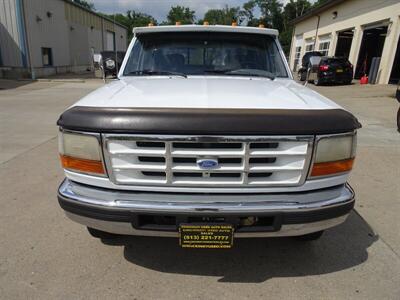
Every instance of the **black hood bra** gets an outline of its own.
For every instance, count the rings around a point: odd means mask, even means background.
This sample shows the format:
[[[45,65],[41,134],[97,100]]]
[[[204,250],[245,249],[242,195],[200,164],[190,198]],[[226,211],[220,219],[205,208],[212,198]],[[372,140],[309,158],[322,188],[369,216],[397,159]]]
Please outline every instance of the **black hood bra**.
[[[145,134],[174,134],[197,135],[298,135],[321,134],[332,134],[349,132],[361,128],[361,124],[352,114],[342,109],[301,110],[293,109],[219,109],[185,108],[115,108],[97,107],[75,106],[64,112],[60,117],[57,123],[62,128],[71,130],[93,132],[110,133]]]

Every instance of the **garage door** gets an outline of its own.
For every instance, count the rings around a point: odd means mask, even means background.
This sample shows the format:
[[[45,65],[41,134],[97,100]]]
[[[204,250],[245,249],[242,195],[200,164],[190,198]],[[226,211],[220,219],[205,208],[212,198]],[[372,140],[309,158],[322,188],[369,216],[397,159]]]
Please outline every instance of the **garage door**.
[[[107,31],[106,34],[106,50],[109,51],[115,51],[115,33],[110,31]]]

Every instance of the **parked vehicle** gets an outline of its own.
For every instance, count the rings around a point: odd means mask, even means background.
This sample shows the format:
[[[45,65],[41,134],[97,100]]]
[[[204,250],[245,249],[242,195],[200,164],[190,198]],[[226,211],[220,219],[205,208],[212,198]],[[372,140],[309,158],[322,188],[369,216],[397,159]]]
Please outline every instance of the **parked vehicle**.
[[[324,230],[344,222],[354,205],[354,192],[347,182],[355,158],[356,130],[361,126],[355,117],[340,106],[294,81],[278,40],[278,31],[271,29],[242,27],[185,25],[135,28],[133,38],[116,80],[86,96],[63,113],[58,120],[60,155],[66,178],[59,187],[57,199],[69,218],[88,227],[94,237],[110,238],[119,234],[179,237],[180,246],[190,248],[230,248],[234,238],[250,237],[295,236],[307,240],[318,239]]]
[[[319,64],[313,64],[308,75],[308,81],[312,82],[316,85],[319,85],[328,83],[332,83],[351,84],[353,77],[353,65],[346,58],[334,57],[321,57]]]
[[[310,67],[311,69],[310,58],[316,56],[316,57],[320,57],[324,55],[320,52],[316,51],[310,51],[312,52],[307,52],[303,57],[301,66],[298,71],[298,80],[302,81],[306,81],[307,77],[307,73],[309,69]]]

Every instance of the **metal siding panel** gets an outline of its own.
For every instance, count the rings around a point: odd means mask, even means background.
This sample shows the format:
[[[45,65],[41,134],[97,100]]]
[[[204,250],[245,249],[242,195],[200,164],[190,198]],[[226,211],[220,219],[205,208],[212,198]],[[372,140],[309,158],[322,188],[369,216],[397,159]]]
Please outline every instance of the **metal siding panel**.
[[[54,66],[65,66],[72,65],[74,61],[78,65],[90,65],[91,61],[90,53],[92,46],[97,53],[103,49],[102,40],[102,18],[98,16],[83,10],[61,0],[23,0],[26,17],[26,23],[27,37],[31,53],[33,66],[36,67],[42,67],[41,47],[52,47]],[[19,35],[17,23],[17,18],[15,14],[15,0],[0,0],[0,26],[1,52],[3,64],[10,66],[22,66],[19,42]],[[126,30],[121,27],[115,25],[111,21],[104,20],[104,30],[108,30],[116,32],[116,46],[118,50],[126,50]],[[52,12],[53,16],[49,18],[46,14],[47,11]],[[76,31],[71,34],[70,26],[74,26]],[[36,16],[40,17],[42,21],[36,22]],[[124,37],[121,40],[120,36],[122,33]],[[93,26],[93,31],[89,28]]]
[[[0,9],[0,29],[2,61],[4,66],[17,67],[21,67],[22,65],[19,37],[19,33],[17,29],[15,5],[15,0],[3,0],[1,5],[3,9]]]
[[[13,3],[15,4],[15,9],[16,13],[12,15],[17,18],[15,20],[17,26],[19,38],[19,42],[20,50],[21,50],[20,55],[23,67],[27,68],[27,48],[26,41],[25,36],[26,38],[25,26],[24,13],[22,0],[17,0]]]

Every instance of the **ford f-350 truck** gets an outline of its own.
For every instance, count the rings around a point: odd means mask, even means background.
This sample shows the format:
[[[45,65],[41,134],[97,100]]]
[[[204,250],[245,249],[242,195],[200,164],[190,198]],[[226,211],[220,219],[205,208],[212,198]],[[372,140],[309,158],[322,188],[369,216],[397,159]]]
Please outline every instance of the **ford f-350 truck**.
[[[71,220],[87,226],[93,237],[110,238],[120,235],[175,236],[183,248],[230,248],[234,238],[258,237],[296,236],[304,240],[318,239],[324,230],[344,222],[354,205],[354,192],[347,182],[355,157],[356,131],[361,125],[352,114],[325,97],[295,82],[278,41],[278,32],[272,29],[228,26],[187,25],[183,26],[153,26],[136,28],[117,79],[86,96],[64,112],[58,120],[60,157],[66,178],[59,187],[58,196],[59,203]]]

